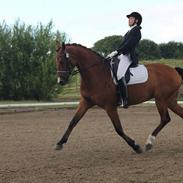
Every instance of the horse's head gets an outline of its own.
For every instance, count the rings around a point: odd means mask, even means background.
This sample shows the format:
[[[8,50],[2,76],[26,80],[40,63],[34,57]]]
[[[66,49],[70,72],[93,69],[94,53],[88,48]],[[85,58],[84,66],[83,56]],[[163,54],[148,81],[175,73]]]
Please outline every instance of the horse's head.
[[[56,49],[57,55],[56,53],[56,58],[57,74],[57,82],[62,85],[66,84],[72,71],[74,67],[75,66],[71,63],[69,51],[68,53],[66,49],[65,43],[59,44],[61,43],[57,41]]]

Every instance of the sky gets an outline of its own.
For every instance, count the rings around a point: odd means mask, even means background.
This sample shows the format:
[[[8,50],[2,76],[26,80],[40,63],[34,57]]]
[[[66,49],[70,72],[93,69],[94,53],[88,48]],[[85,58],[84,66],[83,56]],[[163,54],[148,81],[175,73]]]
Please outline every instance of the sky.
[[[148,39],[158,43],[166,43],[170,41],[183,42],[183,0],[28,0],[30,1],[22,0],[0,0],[0,24],[4,21],[9,25],[13,25],[15,21],[19,20],[27,25],[36,25],[41,22],[42,24],[47,25],[52,19],[54,27],[54,30],[58,30],[66,33],[72,44],[73,43],[77,43],[87,47],[92,47],[95,42],[108,36],[117,35],[124,35],[129,29],[126,15],[134,11],[138,12],[143,16],[142,29],[142,39]]]

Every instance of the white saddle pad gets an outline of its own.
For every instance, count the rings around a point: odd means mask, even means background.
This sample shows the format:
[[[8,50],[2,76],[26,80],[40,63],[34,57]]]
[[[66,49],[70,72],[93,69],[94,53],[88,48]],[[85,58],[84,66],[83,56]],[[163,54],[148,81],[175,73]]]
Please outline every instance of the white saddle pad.
[[[133,76],[130,76],[130,82],[129,80],[128,85],[136,84],[141,83],[143,83],[147,81],[148,77],[148,73],[147,68],[143,65],[138,65],[137,67],[131,68],[130,67],[130,72],[131,72]]]
[[[143,65],[138,65],[137,67],[131,68],[130,67],[130,72],[133,74],[130,76],[130,80],[127,85],[137,84],[146,82],[148,78],[148,73],[147,68]],[[116,84],[116,80],[114,83]]]

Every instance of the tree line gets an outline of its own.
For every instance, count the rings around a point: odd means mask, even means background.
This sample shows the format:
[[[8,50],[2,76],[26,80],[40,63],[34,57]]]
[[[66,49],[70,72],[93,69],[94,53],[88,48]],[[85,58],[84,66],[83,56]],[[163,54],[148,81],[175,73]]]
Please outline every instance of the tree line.
[[[164,58],[165,59],[183,59],[183,43],[181,42],[177,42],[171,41],[167,43],[164,43],[158,44],[151,40],[145,39],[144,39],[140,41],[137,47],[137,54],[139,55],[139,59],[142,60],[152,60]],[[123,38],[122,36],[114,35],[113,36],[109,36],[96,42],[94,45],[93,50],[94,50],[104,56],[117,49],[119,46]]]
[[[34,27],[30,25],[27,26],[19,21],[17,21],[13,26],[9,26],[4,22],[0,24],[0,99],[17,100],[33,99],[40,100],[50,99],[55,94],[57,90],[56,79],[55,56],[55,42],[56,38],[62,38],[62,40],[66,40],[66,35],[58,31],[54,32],[53,29],[53,24],[54,23],[50,22],[46,25],[41,24],[41,23]]]
[[[60,89],[56,82],[55,45],[55,40],[61,40],[67,43],[70,41],[66,33],[58,31],[53,31],[53,23],[51,20],[46,26],[40,23],[36,26],[28,25],[17,20],[14,25],[10,26],[3,22],[0,25],[0,100],[44,100],[51,99],[55,95],[60,92]],[[149,40],[142,40],[138,47],[138,51],[140,59],[146,59],[173,58],[183,58],[183,43],[171,42],[164,44],[157,44]],[[97,52],[105,56],[118,47],[122,38],[121,36],[110,36],[98,41],[97,41],[92,49]]]

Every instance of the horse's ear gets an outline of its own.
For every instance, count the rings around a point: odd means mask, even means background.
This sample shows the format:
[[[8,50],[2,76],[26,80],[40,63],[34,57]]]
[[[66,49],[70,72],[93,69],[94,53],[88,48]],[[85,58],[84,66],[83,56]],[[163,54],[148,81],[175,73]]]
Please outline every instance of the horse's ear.
[[[60,41],[56,40],[56,49],[58,50],[61,46],[61,45]]]
[[[66,43],[62,42],[62,50],[65,50],[65,44]]]

